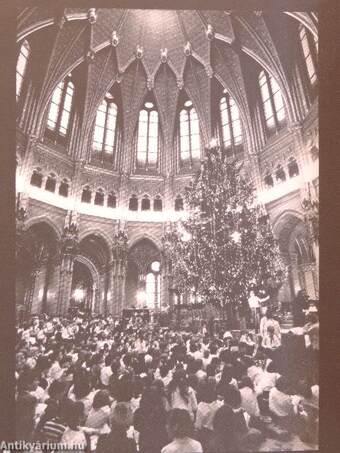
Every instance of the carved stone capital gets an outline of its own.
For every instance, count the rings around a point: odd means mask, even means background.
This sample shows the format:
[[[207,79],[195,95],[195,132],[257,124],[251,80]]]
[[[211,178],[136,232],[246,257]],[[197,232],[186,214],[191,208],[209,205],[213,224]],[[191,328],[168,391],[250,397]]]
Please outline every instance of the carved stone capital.
[[[113,47],[117,47],[119,43],[119,37],[116,30],[115,29],[112,33],[111,38],[111,44]]]
[[[89,21],[91,25],[95,24],[97,20],[97,16],[96,9],[94,8],[90,8],[88,11],[87,15],[88,21]]]

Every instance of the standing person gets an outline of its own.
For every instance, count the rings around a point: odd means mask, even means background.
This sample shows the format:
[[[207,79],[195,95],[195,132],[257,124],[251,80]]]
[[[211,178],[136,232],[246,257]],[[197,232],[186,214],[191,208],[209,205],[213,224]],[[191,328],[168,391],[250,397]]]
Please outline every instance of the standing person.
[[[190,416],[187,410],[183,409],[174,409],[170,411],[167,426],[168,434],[173,440],[161,450],[161,453],[203,453],[202,444],[190,437],[193,430],[192,423]]]
[[[256,293],[252,290],[251,290],[249,295],[248,302],[252,315],[252,320],[254,327],[256,333],[258,331],[259,321],[260,300],[255,294]]]
[[[297,327],[301,327],[304,325],[305,321],[305,315],[304,310],[307,310],[309,307],[308,296],[305,290],[301,289],[302,290],[299,290],[295,299],[293,303],[292,312],[293,312],[294,324]]]

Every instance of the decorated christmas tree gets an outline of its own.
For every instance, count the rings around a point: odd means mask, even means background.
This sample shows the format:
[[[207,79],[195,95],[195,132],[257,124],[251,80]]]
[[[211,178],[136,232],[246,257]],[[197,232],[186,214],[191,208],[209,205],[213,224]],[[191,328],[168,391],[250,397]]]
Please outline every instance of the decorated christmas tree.
[[[258,203],[251,183],[242,174],[241,164],[235,160],[231,162],[217,146],[206,150],[206,157],[199,171],[193,179],[185,194],[188,217],[175,225],[172,231],[163,238],[165,251],[172,264],[174,279],[177,289],[182,293],[191,294],[191,298],[197,302],[213,304],[222,310],[231,322],[235,319],[236,311],[242,312],[247,307],[250,289],[262,289],[268,293],[278,288],[286,277],[286,269],[281,257],[278,245],[274,237],[267,215]]]

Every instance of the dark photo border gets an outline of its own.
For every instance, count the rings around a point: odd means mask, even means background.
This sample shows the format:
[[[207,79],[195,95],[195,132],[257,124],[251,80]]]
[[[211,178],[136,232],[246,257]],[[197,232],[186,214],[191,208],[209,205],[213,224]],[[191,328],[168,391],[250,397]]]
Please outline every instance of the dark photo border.
[[[320,452],[340,452],[340,412],[338,405],[340,398],[339,373],[340,367],[339,351],[340,323],[339,309],[340,279],[340,189],[339,185],[340,175],[340,114],[339,110],[340,90],[339,86],[340,26],[338,1],[288,0],[283,1],[275,0],[230,0],[161,0],[79,1],[73,0],[65,1],[53,0],[35,1],[31,0],[18,2],[9,0],[2,3],[0,18],[0,54],[2,59],[0,67],[1,81],[0,122],[1,152],[0,178],[1,184],[0,211],[1,215],[0,254],[0,267],[1,271],[0,284],[1,303],[0,350],[0,440],[14,440],[14,395],[15,295],[14,291],[15,273],[14,253],[15,249],[15,69],[16,6],[37,6],[42,7],[49,5],[87,7],[178,9],[227,9],[312,11],[318,11],[319,17],[320,54],[319,59],[319,120],[321,157],[320,155],[320,235],[320,316],[321,322],[320,351]]]

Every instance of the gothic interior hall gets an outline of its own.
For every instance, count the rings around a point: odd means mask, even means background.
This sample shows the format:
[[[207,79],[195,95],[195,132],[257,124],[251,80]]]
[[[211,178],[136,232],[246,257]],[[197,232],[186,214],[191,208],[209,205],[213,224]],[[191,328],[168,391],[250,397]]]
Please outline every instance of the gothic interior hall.
[[[86,343],[76,343],[77,334],[70,329],[64,338],[55,334],[71,326],[83,329],[97,346],[99,356],[105,337],[114,354],[136,354],[143,361],[142,374],[150,371],[148,355],[155,365],[163,343],[179,348],[162,350],[171,358],[185,341],[197,344],[190,353],[205,364],[201,370],[207,376],[204,351],[216,339],[207,356],[227,346],[240,352],[248,334],[251,360],[261,361],[263,357],[274,362],[278,348],[287,367],[296,368],[289,356],[311,357],[318,348],[316,336],[319,292],[318,198],[319,194],[318,73],[318,17],[312,12],[109,9],[64,8],[52,5],[18,9],[17,26],[16,103],[16,314],[19,332],[35,339],[30,346],[39,347],[58,343],[66,361],[68,346],[75,355]],[[250,428],[265,434],[259,449],[266,452],[271,447],[286,449],[307,449],[318,444],[310,429],[310,406],[295,406],[294,416],[305,423],[302,434],[279,422],[290,417],[272,397],[267,387],[259,397],[259,412],[250,416],[257,421]],[[142,453],[179,452],[175,436],[153,450],[142,433],[135,446]],[[193,440],[187,451],[209,451],[209,441],[195,424],[197,435],[184,437]],[[264,320],[280,326],[279,345],[262,330]],[[186,415],[176,413],[176,396],[167,400],[178,424]],[[93,388],[108,391],[109,384],[105,377]],[[198,422],[197,408],[191,408],[189,424]],[[287,396],[280,366],[281,384],[274,390]],[[121,350],[116,331],[128,337]],[[309,375],[306,367],[295,381],[299,383]],[[94,325],[106,332],[103,337],[89,328]],[[232,376],[242,394],[241,376]],[[309,390],[318,385],[312,372]],[[40,339],[33,332],[36,324],[42,332]],[[301,391],[301,386],[289,394],[289,400]],[[137,342],[128,348],[129,336]],[[262,372],[270,374],[265,360]],[[49,375],[47,385],[58,379]],[[206,429],[214,433],[211,423]],[[98,440],[97,452],[103,445]]]

